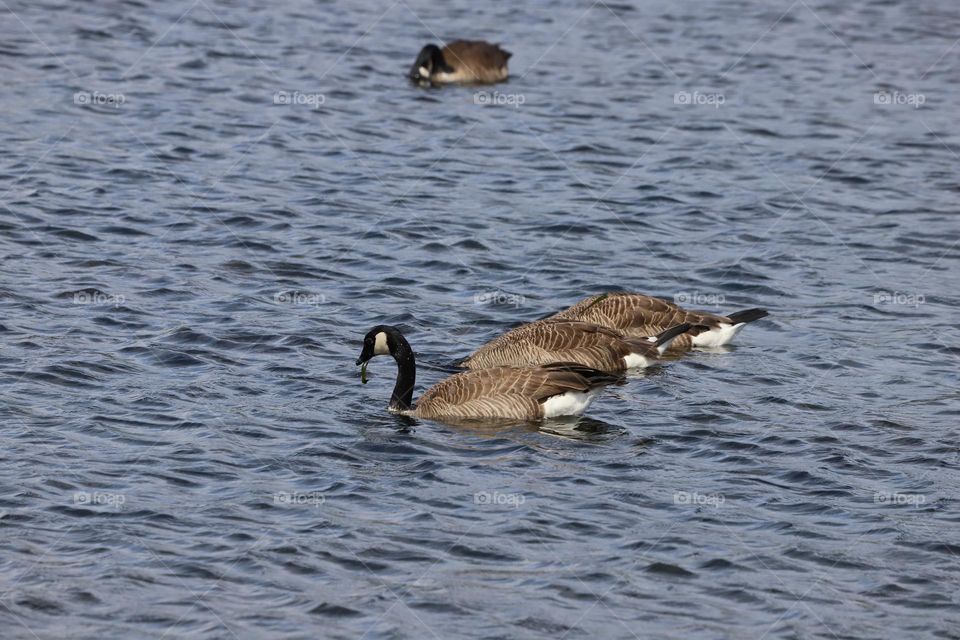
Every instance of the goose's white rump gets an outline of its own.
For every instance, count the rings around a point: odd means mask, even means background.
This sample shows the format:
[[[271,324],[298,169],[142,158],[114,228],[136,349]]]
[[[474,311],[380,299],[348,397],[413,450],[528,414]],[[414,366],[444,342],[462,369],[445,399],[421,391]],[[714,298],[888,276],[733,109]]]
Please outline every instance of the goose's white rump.
[[[587,392],[571,391],[551,397],[542,403],[543,418],[549,418],[571,415],[582,415],[597,396],[599,392],[596,390]]]
[[[721,323],[717,327],[712,327],[708,330],[693,337],[692,342],[693,346],[706,347],[715,347],[727,345],[733,340],[746,324],[742,322],[737,324]]]

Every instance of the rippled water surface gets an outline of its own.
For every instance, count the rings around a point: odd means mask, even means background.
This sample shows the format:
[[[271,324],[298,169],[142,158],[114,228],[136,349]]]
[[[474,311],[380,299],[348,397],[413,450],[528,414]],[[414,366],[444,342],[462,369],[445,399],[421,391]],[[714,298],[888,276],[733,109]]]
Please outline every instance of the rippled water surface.
[[[528,3],[171,1],[165,2],[0,2],[0,256],[0,434],[0,622],[3,638],[921,638],[960,638],[958,254],[960,11],[954,2],[544,2]],[[420,390],[447,375],[443,366],[514,324],[557,310],[591,293],[615,289],[642,291],[722,313],[757,306],[771,310],[727,349],[692,353],[606,392],[584,419],[505,429],[403,423],[385,411],[396,367],[374,360],[364,387],[354,364],[364,332],[381,321],[402,326],[418,353]],[[439,38],[486,37],[513,52],[510,82],[489,88],[413,88],[403,76],[422,44]]]

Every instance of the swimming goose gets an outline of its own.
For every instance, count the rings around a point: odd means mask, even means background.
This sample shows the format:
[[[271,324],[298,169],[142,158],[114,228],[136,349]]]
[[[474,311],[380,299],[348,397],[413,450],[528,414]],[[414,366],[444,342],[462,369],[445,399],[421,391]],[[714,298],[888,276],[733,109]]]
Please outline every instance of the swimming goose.
[[[616,292],[589,297],[567,309],[544,319],[549,321],[560,320],[578,320],[592,322],[621,331],[629,336],[649,336],[680,323],[689,323],[694,326],[689,332],[679,335],[670,346],[671,350],[687,349],[692,346],[713,347],[729,344],[746,324],[767,316],[768,312],[763,309],[754,308],[723,316],[703,312],[687,310],[664,300],[636,293]]]
[[[431,43],[423,47],[409,73],[411,80],[423,84],[448,84],[452,83],[485,84],[500,82],[508,77],[507,61],[513,55],[496,45],[481,41],[472,41],[458,40],[448,44],[442,49]]]
[[[553,363],[537,367],[499,367],[455,374],[428,389],[414,406],[412,399],[416,373],[415,356],[410,346],[397,327],[379,325],[370,330],[364,339],[361,353],[355,364],[362,365],[361,375],[364,380],[367,363],[377,355],[391,355],[397,363],[398,373],[389,406],[391,412],[419,418],[439,420],[490,419],[508,419],[529,421],[560,416],[582,414],[604,387],[620,380],[620,376],[612,375],[573,363]]]
[[[461,366],[473,370],[497,366],[532,366],[558,361],[571,362],[608,372],[621,372],[629,368],[650,366],[655,363],[677,337],[691,329],[690,323],[681,323],[651,337],[626,337],[622,332],[590,322],[574,321],[558,321],[526,324],[509,331],[488,343],[460,362]]]

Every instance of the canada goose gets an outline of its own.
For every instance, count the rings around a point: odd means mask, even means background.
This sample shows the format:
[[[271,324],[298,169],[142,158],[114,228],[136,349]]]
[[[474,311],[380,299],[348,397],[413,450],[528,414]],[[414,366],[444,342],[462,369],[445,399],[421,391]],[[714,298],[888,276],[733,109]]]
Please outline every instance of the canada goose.
[[[509,331],[488,343],[460,362],[460,366],[473,370],[499,366],[532,366],[558,361],[571,362],[608,372],[621,372],[629,368],[650,366],[655,363],[677,337],[691,329],[691,324],[683,323],[672,327],[655,336],[641,338],[625,336],[622,332],[590,322],[576,321],[557,321],[526,324]]]
[[[687,349],[693,346],[714,347],[728,344],[739,332],[748,323],[767,316],[768,312],[763,309],[750,309],[723,316],[697,311],[689,311],[664,300],[636,293],[617,292],[588,297],[567,309],[548,317],[544,321],[567,320],[580,320],[595,323],[621,331],[629,336],[649,336],[680,323],[689,323],[693,326],[690,331],[679,336],[670,346],[671,350]]]
[[[472,41],[458,40],[448,44],[442,49],[431,43],[423,47],[409,73],[411,80],[423,84],[431,83],[436,84],[465,83],[489,84],[505,80],[508,76],[507,61],[513,55],[496,45],[481,41]]]
[[[425,419],[450,420],[497,418],[528,421],[583,413],[603,387],[621,380],[620,376],[612,375],[573,363],[553,363],[538,367],[501,367],[455,374],[428,389],[414,406],[412,400],[416,371],[414,354],[408,342],[397,328],[379,324],[365,335],[361,353],[355,364],[364,366],[361,372],[363,379],[368,361],[379,355],[391,355],[397,363],[398,373],[389,406],[391,412]]]

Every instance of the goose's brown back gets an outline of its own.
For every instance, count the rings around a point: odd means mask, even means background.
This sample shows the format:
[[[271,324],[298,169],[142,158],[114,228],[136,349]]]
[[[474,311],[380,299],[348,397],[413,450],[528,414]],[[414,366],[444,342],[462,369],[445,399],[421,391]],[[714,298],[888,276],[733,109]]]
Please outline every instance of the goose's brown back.
[[[578,320],[595,323],[621,331],[628,336],[641,337],[655,335],[674,325],[685,323],[713,328],[722,323],[731,323],[730,319],[724,316],[695,311],[689,311],[664,300],[640,294],[620,292],[588,297],[567,309],[551,316],[542,322],[561,320]],[[669,347],[671,351],[687,349],[692,346],[692,339],[698,332],[692,331],[678,336]]]
[[[557,363],[540,367],[519,368],[511,367],[499,367],[455,374],[430,388],[421,397],[412,413],[417,417],[429,419],[465,419],[494,417],[521,420],[536,420],[543,417],[542,403],[551,397],[571,391],[587,392],[614,382],[619,378],[572,364]]]
[[[507,332],[488,343],[462,361],[460,365],[473,370],[501,366],[523,366],[538,365],[553,362],[573,362],[595,369],[611,372],[619,372],[625,369],[624,357],[632,353],[642,354],[655,360],[659,355],[654,344],[644,339],[626,337],[622,332],[592,322],[572,321],[563,321],[539,322],[523,325]]]
[[[447,64],[454,68],[454,72],[449,75],[448,81],[452,82],[479,83],[495,83],[505,80],[508,75],[508,61],[512,54],[502,49],[497,45],[482,41],[475,41],[457,40],[446,45],[442,50],[442,54]]]

